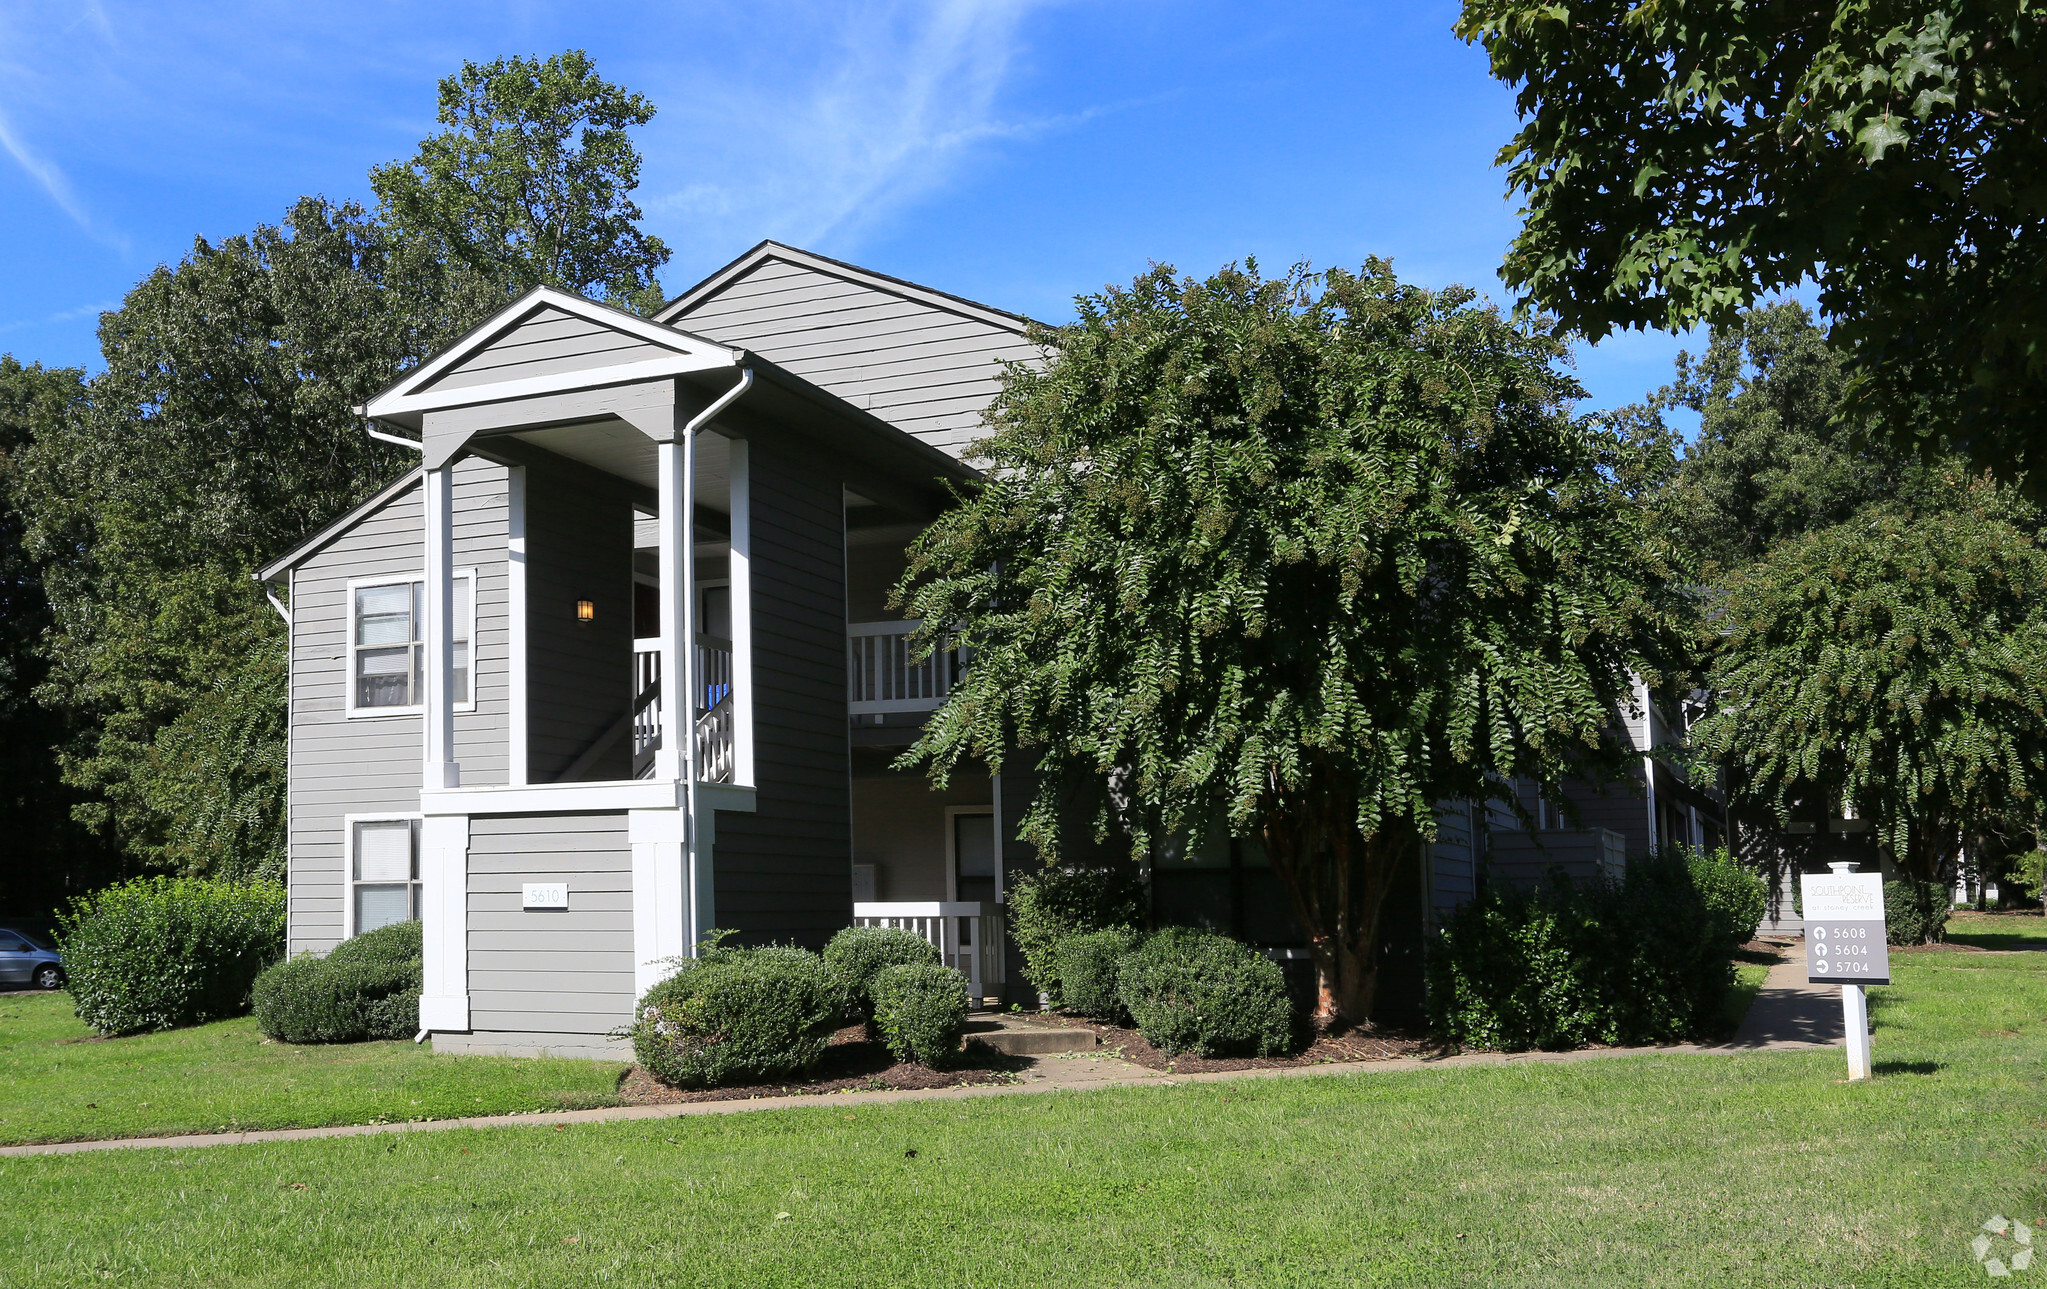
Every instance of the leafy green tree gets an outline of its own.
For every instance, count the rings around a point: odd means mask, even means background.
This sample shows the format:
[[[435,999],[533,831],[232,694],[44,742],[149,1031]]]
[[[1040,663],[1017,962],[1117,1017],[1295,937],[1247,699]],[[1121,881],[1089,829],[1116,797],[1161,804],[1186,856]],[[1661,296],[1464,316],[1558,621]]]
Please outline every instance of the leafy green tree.
[[[153,271],[100,326],[106,368],[62,414],[46,418],[23,457],[16,491],[30,518],[26,541],[41,566],[54,618],[43,698],[70,715],[65,774],[95,797],[81,808],[90,823],[112,827],[129,853],[154,866],[243,877],[281,873],[285,718],[282,625],[250,578],[254,568],[409,465],[400,450],[368,440],[351,408],[393,378],[421,346],[386,285],[383,233],[358,210],[304,198],[281,226],[196,246],[183,263]]]
[[[1725,323],[1752,301],[1812,278],[1849,361],[1849,403],[1874,426],[1914,447],[1960,449],[2005,477],[2039,473],[2043,395],[2047,395],[2047,317],[2039,303],[2047,263],[2047,128],[2047,16],[2028,0],[2003,0],[1966,6],[1838,0],[1821,6],[1720,0],[1678,5],[1615,0],[1564,7],[1541,0],[1466,0],[1457,34],[1486,48],[1495,77],[1517,87],[1523,127],[1501,153],[1513,190],[1526,196],[1525,223],[1502,269],[1504,279],[1567,329],[1598,338],[1614,328]]]
[[[1847,520],[1871,505],[1902,505],[1914,511],[1996,499],[2017,522],[2029,522],[2030,510],[1952,456],[1924,460],[1881,441],[1871,443],[1844,413],[1848,378],[1845,359],[1803,305],[1785,301],[1744,311],[1734,322],[1713,327],[1703,356],[1680,355],[1675,381],[1652,399],[1655,409],[1684,406],[1700,413],[1700,427],[1664,502],[1710,574],[1744,565],[1781,541]]]
[[[303,197],[279,224],[213,243],[200,238],[179,265],[158,267],[101,324],[104,370],[71,402],[38,415],[15,490],[50,605],[49,672],[37,692],[64,716],[66,781],[90,794],[77,812],[149,866],[240,877],[282,873],[286,718],[284,627],[249,577],[254,568],[352,507],[416,460],[366,437],[354,407],[518,292],[538,281],[643,301],[666,249],[633,226],[637,157],[623,129],[652,115],[644,101],[598,79],[586,56],[572,52],[542,63],[517,59],[466,69],[442,85],[443,132],[412,161],[372,172],[384,206],[375,219],[357,206]]]
[[[1749,799],[1768,803],[1778,819],[1853,816],[1870,821],[1880,844],[1901,870],[1924,881],[1948,877],[1962,841],[1995,820],[2031,821],[2047,789],[2047,554],[2025,530],[1977,508],[1964,506],[1916,514],[1886,509],[1782,543],[1726,581],[1715,609],[1726,636],[1710,672],[1720,707],[1692,732],[1698,747],[1724,760]]]
[[[47,369],[0,354],[0,837],[0,916],[37,917],[119,875],[118,855],[103,837],[70,818],[77,792],[63,782],[56,748],[65,740],[62,714],[36,701],[34,691],[47,677],[48,663],[39,651],[52,620],[40,567],[25,545],[26,519],[15,499],[22,456],[38,426],[57,422],[84,399],[83,372],[68,368]]]
[[[987,415],[994,433],[977,447],[988,479],[919,538],[902,587],[912,618],[955,625],[974,660],[905,762],[926,764],[940,780],[960,764],[1032,757],[1040,782],[1021,829],[1049,855],[1126,836],[1136,854],[1215,821],[1262,840],[1313,944],[1325,1019],[1366,1020],[1377,1005],[1381,919],[1394,880],[1421,860],[1440,800],[1486,798],[1501,776],[1557,777],[1618,767],[1613,721],[1640,673],[1658,684],[1682,660],[1688,609],[1681,556],[1643,500],[1672,467],[1667,439],[1637,440],[1568,409],[1582,391],[1558,368],[1559,344],[1504,321],[1461,288],[1435,293],[1401,285],[1383,260],[1361,271],[1262,279],[1254,265],[1195,282],[1158,267],[1126,288],[1078,300],[1079,323],[1032,333],[1050,358],[1043,371],[1014,366]]]
[[[542,60],[516,57],[465,66],[440,82],[438,119],[447,129],[421,143],[417,157],[374,168],[370,178],[381,203],[379,217],[430,265],[454,268],[447,290],[512,296],[542,283],[611,300],[650,313],[662,302],[656,273],[670,256],[665,244],[640,229],[641,212],[629,196],[638,184],[640,158],[626,131],[649,121],[657,110],[643,97],[602,80],[586,52],[573,50]]]

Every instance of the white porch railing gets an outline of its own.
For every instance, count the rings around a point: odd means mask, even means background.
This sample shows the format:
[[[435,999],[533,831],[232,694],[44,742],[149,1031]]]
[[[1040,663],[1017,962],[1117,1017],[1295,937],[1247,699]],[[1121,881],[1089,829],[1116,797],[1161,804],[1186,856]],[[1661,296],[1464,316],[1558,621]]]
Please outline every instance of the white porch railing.
[[[854,904],[854,925],[898,927],[914,932],[938,948],[943,963],[960,971],[968,979],[971,1004],[979,1008],[1003,982],[1003,929],[1000,905],[980,902],[863,902]]]
[[[854,715],[931,710],[941,705],[952,688],[963,660],[957,651],[944,642],[922,661],[913,661],[908,637],[923,624],[914,621],[848,623],[849,663],[849,711]]]
[[[733,680],[732,647],[730,640],[699,634],[695,642],[695,667],[700,687],[693,710],[699,780],[725,783],[732,780],[735,760],[735,733],[732,696]],[[633,712],[633,771],[635,779],[652,777],[655,754],[661,746],[661,658],[658,638],[643,638],[635,641]]]

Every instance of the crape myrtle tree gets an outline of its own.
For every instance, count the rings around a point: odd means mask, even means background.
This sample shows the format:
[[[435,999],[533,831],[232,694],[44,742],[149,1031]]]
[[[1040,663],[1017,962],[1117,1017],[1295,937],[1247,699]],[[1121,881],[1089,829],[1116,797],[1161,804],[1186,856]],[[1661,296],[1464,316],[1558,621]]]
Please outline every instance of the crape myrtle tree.
[[[1690,611],[1681,556],[1645,499],[1673,465],[1667,438],[1639,438],[1570,409],[1580,392],[1552,339],[1509,323],[1462,288],[1434,292],[1400,284],[1384,260],[1361,270],[1262,278],[1254,263],[1195,282],[1160,266],[1125,288],[1079,299],[1077,324],[1033,330],[1047,362],[1009,368],[976,450],[987,478],[917,540],[901,587],[911,617],[950,628],[972,663],[905,759],[943,778],[965,760],[999,767],[1013,753],[1033,764],[1039,783],[1020,830],[1049,857],[1125,837],[1136,854],[1219,823],[1262,841],[1312,943],[1323,1022],[1368,1020],[1374,1012],[1382,914],[1398,875],[1420,862],[1443,800],[1484,800],[1504,777],[1558,778],[1618,768],[1611,731],[1638,675],[1660,685],[1682,662]]]
[[[1725,323],[1751,302],[1811,279],[1849,362],[1849,406],[1911,449],[1958,448],[2005,477],[2047,480],[2038,423],[2047,404],[2047,312],[2040,307],[2047,243],[2047,11],[2029,0],[1792,3],[1722,0],[1680,4],[1609,0],[1558,6],[1548,0],[1466,0],[1456,32],[1486,49],[1495,77],[1517,87],[1522,128],[1500,154],[1512,189],[1526,198],[1525,219],[1501,273],[1563,329],[1597,338],[1614,328]]]
[[[1894,507],[1784,542],[1725,581],[1715,604],[1716,623],[1725,634],[1710,671],[1719,707],[1692,731],[1696,746],[1724,761],[1745,798],[1769,806],[1781,824],[1816,807],[1870,821],[1879,845],[1902,872],[1924,881],[1951,879],[1960,846],[2000,822],[2029,827],[2047,790],[2047,554],[2028,532],[1985,507],[1962,504],[1915,514]]]

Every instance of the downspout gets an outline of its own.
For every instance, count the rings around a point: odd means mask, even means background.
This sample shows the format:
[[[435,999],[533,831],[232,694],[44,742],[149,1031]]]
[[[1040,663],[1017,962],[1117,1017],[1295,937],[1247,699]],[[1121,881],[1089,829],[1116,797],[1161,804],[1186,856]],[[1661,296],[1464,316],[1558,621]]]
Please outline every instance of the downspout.
[[[291,625],[291,617],[289,609],[279,600],[267,585],[264,589],[265,598],[283,620],[288,629]]]
[[[687,836],[691,926],[688,952],[694,957],[697,938],[709,929],[702,914],[705,881],[698,866],[708,858],[700,855],[697,782],[700,776],[697,760],[695,707],[698,690],[695,637],[697,632],[695,561],[695,441],[697,433],[749,390],[754,380],[753,369],[741,366],[739,381],[686,423],[683,432],[683,484],[680,505],[689,545],[682,558],[683,639],[680,650],[684,673],[675,708],[677,732],[681,735]]]
[[[415,451],[424,452],[423,440],[412,440],[390,434],[377,429],[374,423],[366,420],[364,427],[367,435],[373,440],[411,449]],[[432,1033],[430,1029],[422,1027],[412,1040],[416,1045],[422,1042]],[[285,613],[288,625],[290,620],[287,611],[271,596],[271,602],[281,613]],[[359,415],[365,415],[364,409],[359,407],[353,410]]]

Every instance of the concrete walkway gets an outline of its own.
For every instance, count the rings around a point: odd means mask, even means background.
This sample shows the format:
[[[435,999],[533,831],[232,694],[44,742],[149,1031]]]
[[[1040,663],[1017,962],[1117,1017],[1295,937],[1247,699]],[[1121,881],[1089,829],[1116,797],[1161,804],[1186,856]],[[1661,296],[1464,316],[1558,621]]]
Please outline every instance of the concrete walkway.
[[[1840,1047],[1844,1040],[1844,1020],[1840,986],[1808,984],[1803,936],[1791,943],[1780,962],[1770,968],[1763,987],[1728,1047],[1737,1050],[1777,1049],[1787,1045]]]
[[[1175,1086],[1255,1079],[1377,1074],[1452,1068],[1568,1063],[1645,1055],[1711,1055],[1750,1051],[1802,1050],[1837,1045],[1840,1015],[1835,999],[1835,1038],[1830,1041],[1806,1037],[1804,1029],[1782,1036],[1748,1035],[1749,1025],[1730,1043],[1576,1050],[1564,1052],[1473,1053],[1437,1058],[1408,1058],[1194,1074],[1169,1074],[1103,1055],[1072,1053],[1041,1058],[1014,1084],[908,1091],[884,1091],[767,1097],[751,1099],[314,1128],[133,1138],[0,1147],[0,1157],[63,1155],[110,1150],[205,1147],[447,1130],[554,1126],[678,1118],[797,1108],[830,1109],[894,1104],[909,1101],[944,1101],[1134,1086]],[[1775,987],[1781,967],[1774,969],[1757,1006]]]

